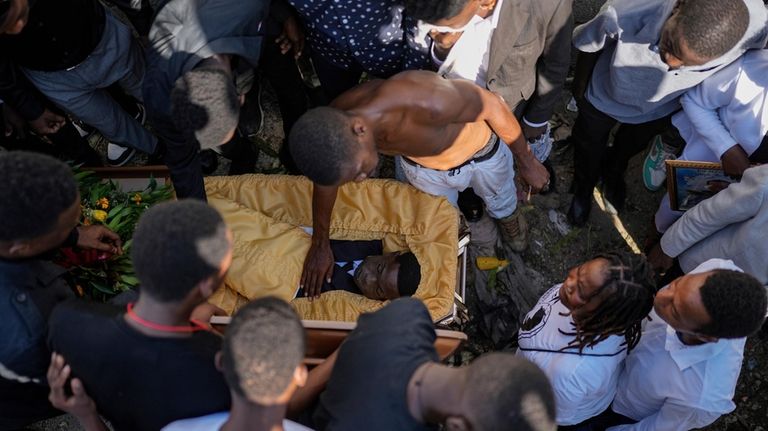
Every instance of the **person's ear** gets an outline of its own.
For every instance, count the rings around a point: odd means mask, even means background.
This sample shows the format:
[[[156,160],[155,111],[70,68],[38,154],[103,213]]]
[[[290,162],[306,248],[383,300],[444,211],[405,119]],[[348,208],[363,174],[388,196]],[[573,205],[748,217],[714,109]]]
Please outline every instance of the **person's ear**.
[[[473,429],[468,422],[464,417],[458,416],[449,416],[444,423],[445,427],[443,428],[447,431],[470,431]]]
[[[475,0],[473,1],[478,1],[479,5],[480,8],[488,10],[492,9],[496,4],[498,0]]]
[[[223,373],[222,355],[222,351],[218,351],[215,355],[214,360],[215,367],[218,371]]]
[[[293,376],[293,383],[298,387],[304,387],[308,379],[308,369],[304,364],[300,364],[295,368]]]
[[[13,258],[27,256],[28,252],[31,247],[31,243],[28,241],[13,241],[8,249],[8,255]]]
[[[353,119],[352,122],[352,130],[355,135],[359,137],[364,136],[367,132],[367,128],[363,121],[359,119]]]

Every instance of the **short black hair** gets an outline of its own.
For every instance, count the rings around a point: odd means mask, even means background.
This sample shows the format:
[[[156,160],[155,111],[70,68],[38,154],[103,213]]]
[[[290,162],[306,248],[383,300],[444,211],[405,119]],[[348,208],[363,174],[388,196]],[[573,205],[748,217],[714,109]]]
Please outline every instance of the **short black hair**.
[[[461,12],[471,0],[405,0],[404,10],[407,15],[415,19],[424,21],[429,23],[433,23],[440,20],[453,18]]]
[[[707,59],[716,59],[735,47],[744,35],[748,27],[750,18],[748,8],[743,0],[677,0],[679,9],[676,26],[679,32],[690,50],[698,56]]]
[[[305,336],[302,324],[296,313],[288,303],[275,297],[263,297],[247,304],[235,314],[225,334],[222,350],[222,360],[224,375],[229,387],[236,393],[255,403],[270,404],[287,389],[292,380],[295,369],[302,363],[305,352]]]
[[[768,303],[768,297],[765,287],[751,275],[736,271],[720,269],[713,272],[705,281],[700,290],[701,298],[705,308],[711,319],[710,323],[696,331],[707,336],[719,338],[740,338],[749,336],[758,331],[765,320]]]
[[[0,152],[0,226],[0,241],[28,240],[46,235],[54,230],[62,213],[74,205],[78,198],[78,186],[70,167],[51,156],[23,151]]]
[[[477,420],[475,431],[515,430],[520,431],[554,431],[556,427],[554,394],[550,383],[545,374],[533,363],[521,357],[508,353],[488,353],[474,360],[468,367],[467,374],[468,386],[464,396],[473,418]]]
[[[240,107],[238,95],[231,76],[224,70],[218,67],[202,66],[191,70],[177,79],[171,92],[171,111],[173,122],[180,132],[198,141],[202,149],[219,146],[228,134],[237,127],[239,116]]]
[[[606,291],[610,293],[593,313],[580,321],[573,332],[560,331],[567,335],[575,335],[574,339],[567,348],[577,346],[581,353],[584,348],[593,346],[613,335],[624,336],[628,351],[633,349],[640,340],[642,320],[646,318],[652,308],[656,290],[656,286],[654,274],[645,256],[621,250],[594,255],[593,259],[601,258],[608,260],[605,282],[593,295]]]
[[[401,254],[396,257],[396,261],[399,265],[399,270],[397,280],[398,289],[400,296],[412,296],[419,286],[421,279],[421,267],[415,255],[411,252],[407,252]]]
[[[131,254],[136,274],[140,281],[140,292],[162,302],[175,302],[183,300],[201,281],[217,274],[220,270],[219,266],[231,248],[224,221],[217,211],[203,202],[190,199],[157,204],[146,211],[140,218],[133,236]]]
[[[289,145],[291,154],[299,170],[317,184],[327,186],[336,185],[340,179],[343,169],[350,160],[356,142],[350,128],[349,118],[343,111],[328,107],[318,107],[308,111],[297,120],[289,134]]]

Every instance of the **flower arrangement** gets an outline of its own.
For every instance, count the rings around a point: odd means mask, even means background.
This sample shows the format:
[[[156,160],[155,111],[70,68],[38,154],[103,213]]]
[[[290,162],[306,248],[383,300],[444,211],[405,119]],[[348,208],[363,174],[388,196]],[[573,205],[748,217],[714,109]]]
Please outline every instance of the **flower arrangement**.
[[[171,199],[173,195],[172,186],[160,185],[152,177],[147,188],[140,191],[121,191],[119,186],[113,180],[101,180],[95,173],[75,168],[75,177],[78,182],[81,198],[81,225],[101,224],[118,234],[123,242],[123,254],[119,255],[91,250],[83,250],[68,248],[63,249],[58,263],[67,268],[74,281],[78,295],[90,297],[95,300],[105,301],[122,292],[138,286],[139,281],[135,275],[130,258],[131,239],[138,219],[145,210],[156,203]]]

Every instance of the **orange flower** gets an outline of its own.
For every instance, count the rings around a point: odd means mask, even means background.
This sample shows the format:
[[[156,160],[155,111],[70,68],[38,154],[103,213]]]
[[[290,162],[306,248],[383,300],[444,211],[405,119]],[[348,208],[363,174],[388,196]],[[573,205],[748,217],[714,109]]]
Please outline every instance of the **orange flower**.
[[[135,193],[131,199],[132,201],[136,203],[136,205],[140,205],[142,201],[142,197],[141,193]]]
[[[97,205],[101,208],[105,210],[109,208],[109,200],[105,197],[103,197],[98,200]]]

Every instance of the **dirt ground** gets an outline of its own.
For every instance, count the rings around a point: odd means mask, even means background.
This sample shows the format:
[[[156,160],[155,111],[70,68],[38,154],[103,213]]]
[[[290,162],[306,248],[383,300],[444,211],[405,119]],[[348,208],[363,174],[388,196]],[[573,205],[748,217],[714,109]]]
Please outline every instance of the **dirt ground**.
[[[557,174],[556,191],[546,196],[535,196],[525,210],[530,227],[530,247],[520,256],[499,248],[497,244],[483,243],[471,249],[471,258],[481,255],[505,255],[514,263],[497,275],[495,287],[487,288],[488,274],[477,269],[469,262],[468,299],[469,319],[459,327],[469,334],[472,341],[459,356],[462,362],[486,350],[512,348],[507,345],[517,328],[511,317],[524,315],[527,310],[525,304],[533,305],[538,293],[563,280],[569,268],[589,258],[596,253],[618,248],[629,249],[627,236],[642,249],[652,217],[663,192],[650,193],[643,187],[640,171],[643,153],[633,160],[626,176],[628,195],[626,207],[618,216],[594,206],[589,223],[583,228],[573,229],[564,222],[571,196],[568,191],[573,170],[571,148],[560,141],[568,136],[575,114],[564,109],[570,94],[565,94],[552,123],[555,139],[560,142],[553,150],[551,158]],[[768,431],[768,374],[765,367],[768,356],[768,330],[748,339],[742,371],[735,396],[736,410],[705,429],[715,431]],[[273,156],[283,139],[282,125],[274,96],[267,84],[263,87],[264,125],[254,142],[262,149],[257,166],[257,172],[273,173],[282,172],[279,161]],[[34,425],[33,430],[60,431],[81,429],[72,417],[63,416]],[[576,21],[584,21],[596,12],[602,2],[598,0],[575,0]],[[226,174],[229,162],[221,158],[217,174]],[[619,220],[627,235],[620,235],[615,222]],[[243,116],[252,119],[253,106]],[[479,232],[488,228],[487,224],[476,228]],[[484,319],[496,315],[496,320]]]

